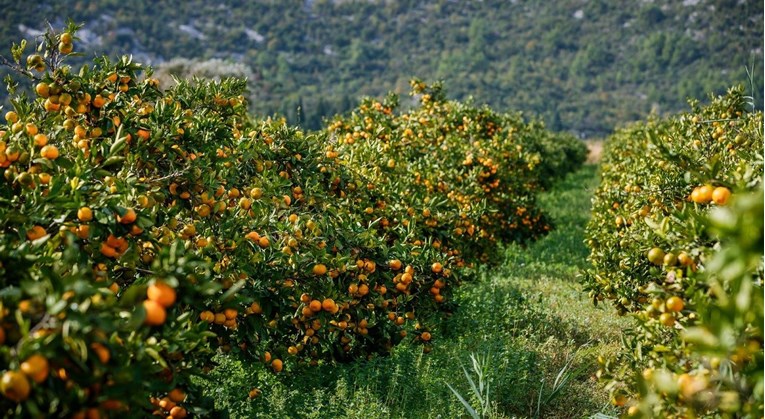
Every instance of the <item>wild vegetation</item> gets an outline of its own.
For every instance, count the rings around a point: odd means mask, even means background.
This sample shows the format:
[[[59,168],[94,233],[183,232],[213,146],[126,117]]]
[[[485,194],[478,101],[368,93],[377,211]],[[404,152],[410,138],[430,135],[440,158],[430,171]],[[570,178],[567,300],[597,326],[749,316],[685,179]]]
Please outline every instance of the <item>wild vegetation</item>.
[[[496,0],[474,1],[422,0],[386,1],[198,1],[147,3],[139,0],[70,2],[42,0],[30,3],[14,2],[4,9],[5,25],[0,25],[0,46],[46,30],[45,19],[60,28],[68,18],[85,25],[79,49],[87,53],[80,65],[95,54],[116,57],[127,54],[156,67],[164,82],[169,74],[218,76],[249,75],[251,109],[261,116],[277,112],[307,129],[319,129],[323,118],[352,110],[359,96],[381,97],[390,91],[406,95],[412,75],[427,80],[444,80],[452,97],[464,101],[470,96],[497,109],[513,109],[540,116],[552,130],[604,138],[615,126],[644,118],[652,109],[663,114],[685,110],[686,98],[702,98],[709,92],[723,93],[730,84],[748,83],[747,68],[753,74],[751,92],[763,92],[762,75],[763,2],[753,0],[659,0],[651,1],[613,0],[534,2]],[[755,102],[762,109],[760,93]]]

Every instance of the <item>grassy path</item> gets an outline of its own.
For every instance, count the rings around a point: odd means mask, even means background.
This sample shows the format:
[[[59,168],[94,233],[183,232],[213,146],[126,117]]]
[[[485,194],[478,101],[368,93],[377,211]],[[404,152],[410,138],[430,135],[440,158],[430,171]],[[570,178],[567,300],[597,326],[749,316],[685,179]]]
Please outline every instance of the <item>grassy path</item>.
[[[448,418],[467,416],[467,410],[447,386],[451,385],[480,413],[482,405],[487,417],[529,417],[558,418],[586,417],[599,412],[609,413],[607,395],[592,378],[595,368],[593,361],[597,354],[612,351],[625,320],[613,316],[611,309],[594,308],[582,292],[576,278],[578,270],[586,263],[587,250],[583,243],[585,225],[589,216],[590,198],[597,181],[596,166],[587,166],[566,179],[542,197],[542,205],[554,219],[557,227],[550,235],[526,248],[510,246],[502,266],[483,273],[477,282],[464,285],[457,296],[460,310],[446,322],[431,354],[423,355],[419,347],[397,347],[391,356],[337,367],[320,367],[294,378],[257,373],[241,363],[228,360],[209,377],[218,384],[206,393],[215,399],[217,408],[230,412],[231,417],[267,417]],[[467,366],[470,377],[477,383],[480,375],[491,391],[477,398],[461,368]],[[253,400],[247,399],[247,392],[254,387],[263,388],[263,394]],[[557,389],[553,385],[561,369],[568,380]],[[471,363],[471,354],[482,362],[482,368],[474,369]]]

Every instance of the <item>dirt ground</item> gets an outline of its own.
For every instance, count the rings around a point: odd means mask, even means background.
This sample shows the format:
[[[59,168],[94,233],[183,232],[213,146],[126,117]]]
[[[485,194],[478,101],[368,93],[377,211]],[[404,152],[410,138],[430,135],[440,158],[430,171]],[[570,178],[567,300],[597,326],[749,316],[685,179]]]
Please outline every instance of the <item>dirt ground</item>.
[[[603,140],[588,140],[587,144],[589,151],[588,157],[586,162],[590,164],[594,164],[599,163],[601,158],[603,147]]]

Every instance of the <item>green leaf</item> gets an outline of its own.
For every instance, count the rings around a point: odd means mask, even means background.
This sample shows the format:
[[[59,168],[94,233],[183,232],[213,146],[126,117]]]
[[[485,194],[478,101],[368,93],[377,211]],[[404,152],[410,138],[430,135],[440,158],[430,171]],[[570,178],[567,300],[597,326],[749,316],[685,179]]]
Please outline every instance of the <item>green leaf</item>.
[[[94,212],[94,217],[98,223],[106,225],[110,225],[115,223],[115,213],[110,209],[105,207]]]
[[[448,383],[446,383],[447,386],[457,398],[460,402],[465,408],[472,419],[481,419],[475,409],[464,399],[462,395],[461,395]]]
[[[154,349],[150,347],[146,347],[144,350],[148,355],[160,364],[163,368],[167,368],[168,367],[167,363],[161,355]]]
[[[682,338],[686,342],[698,345],[709,348],[718,347],[719,341],[715,334],[711,332],[707,329],[703,327],[692,327],[694,328],[689,328],[683,333]]]
[[[140,285],[136,284],[129,287],[121,294],[120,301],[120,305],[124,307],[132,307],[137,306],[140,301],[143,301],[146,292],[147,286],[144,284]]]
[[[122,130],[122,126],[121,124],[117,131],[116,138],[115,142],[111,146],[109,150],[109,157],[113,156],[123,150],[127,145],[127,136],[121,136]]]
[[[122,156],[114,156],[107,158],[99,167],[104,168],[122,163],[126,160],[126,158]]]
[[[48,311],[51,315],[55,315],[62,311],[67,305],[67,301],[62,299],[63,300],[59,300],[48,309]]]
[[[236,294],[238,292],[246,285],[247,281],[245,279],[241,279],[243,280],[240,280],[236,283],[223,294],[220,299],[222,301],[227,301],[233,298]]]

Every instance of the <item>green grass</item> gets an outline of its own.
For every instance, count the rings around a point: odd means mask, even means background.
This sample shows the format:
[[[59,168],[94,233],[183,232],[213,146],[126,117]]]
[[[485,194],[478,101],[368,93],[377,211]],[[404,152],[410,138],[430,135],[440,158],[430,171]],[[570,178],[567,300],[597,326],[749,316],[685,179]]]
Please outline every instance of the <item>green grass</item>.
[[[587,166],[571,175],[542,197],[541,202],[555,221],[557,228],[545,238],[526,247],[511,246],[506,249],[504,263],[498,268],[483,270],[477,281],[464,285],[455,297],[460,308],[443,326],[436,339],[434,352],[424,355],[419,346],[399,346],[389,356],[337,366],[321,366],[295,376],[276,376],[238,361],[220,359],[223,364],[209,375],[207,395],[215,399],[216,408],[234,417],[267,417],[438,418],[468,417],[467,410],[449,388],[448,383],[476,409],[480,404],[463,372],[464,366],[475,382],[479,378],[469,365],[471,353],[487,358],[489,367],[480,375],[489,385],[488,418],[533,417],[556,418],[587,417],[597,412],[611,413],[606,392],[592,377],[596,368],[593,361],[597,355],[615,350],[625,319],[613,317],[612,310],[594,307],[582,292],[576,276],[586,262],[587,250],[583,243],[585,225],[589,216],[590,198],[597,182],[596,167]],[[564,368],[568,380],[556,390],[553,383]],[[253,387],[261,388],[264,394],[253,400],[248,400],[247,393]]]

